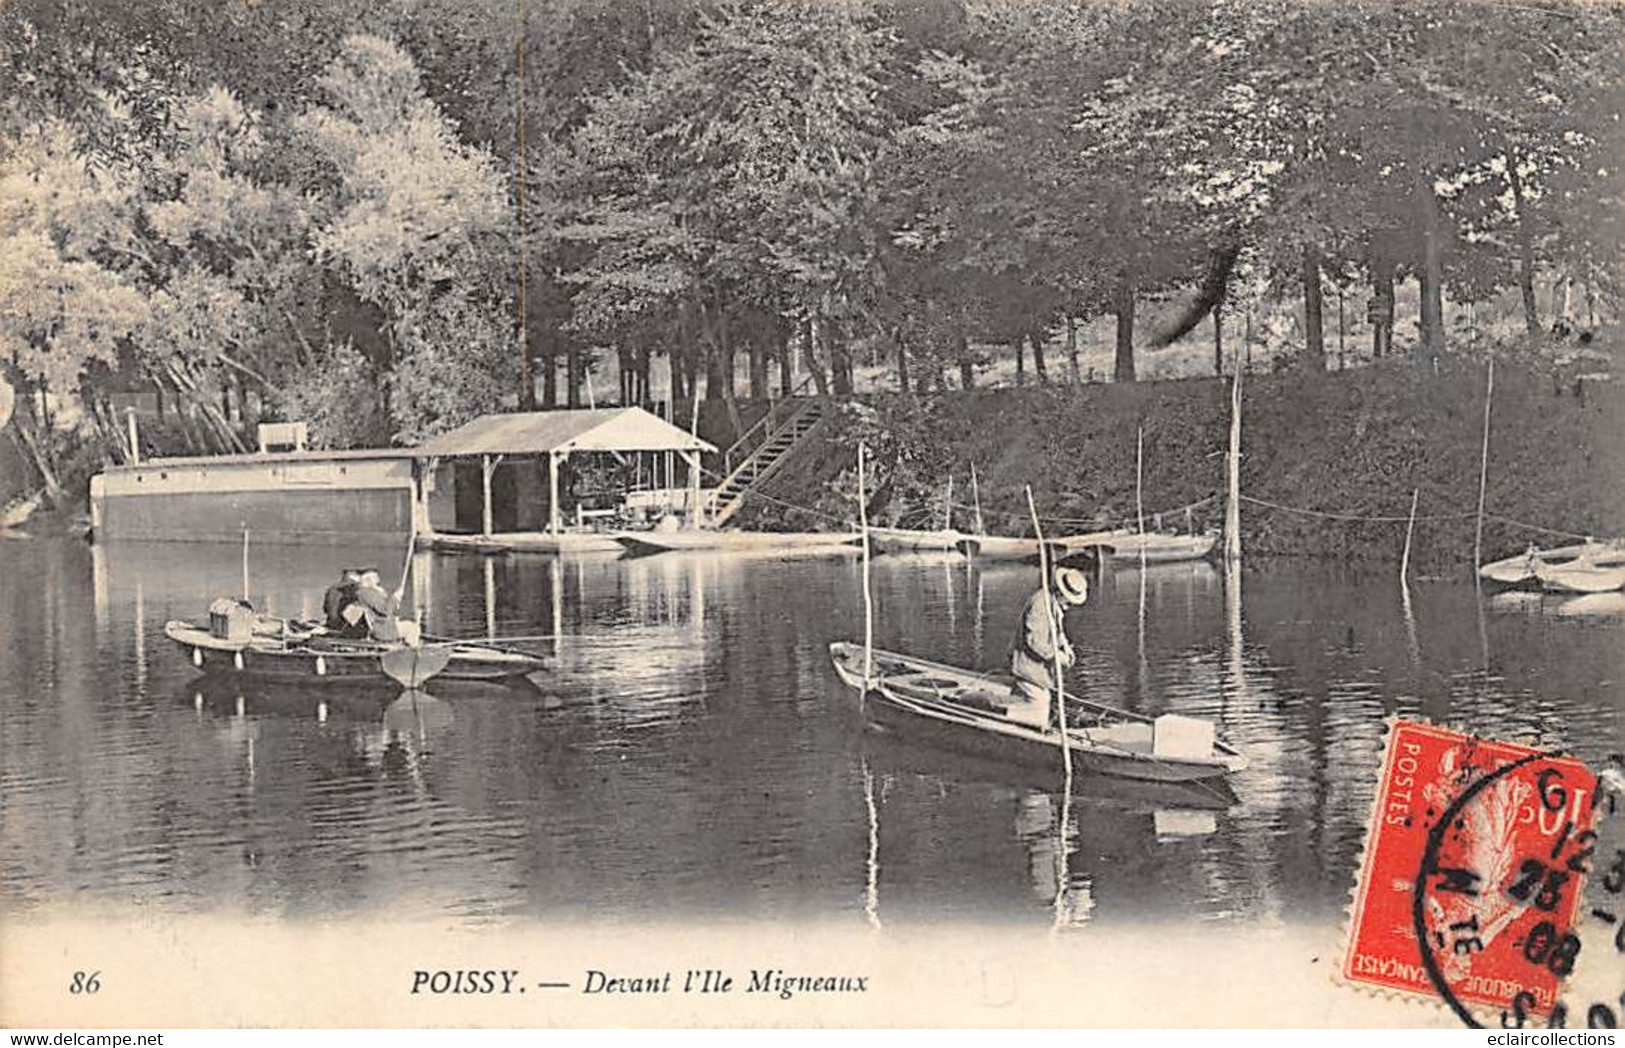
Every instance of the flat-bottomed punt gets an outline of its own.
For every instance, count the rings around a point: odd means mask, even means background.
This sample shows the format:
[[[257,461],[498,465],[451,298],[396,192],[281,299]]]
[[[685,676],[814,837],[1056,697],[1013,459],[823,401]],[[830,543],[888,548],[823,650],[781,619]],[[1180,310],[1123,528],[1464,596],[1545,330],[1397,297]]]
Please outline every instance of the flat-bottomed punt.
[[[667,531],[621,532],[614,537],[623,547],[636,554],[684,551],[785,552],[795,553],[812,551],[829,552],[853,551],[861,540],[859,534],[846,532],[761,532],[697,529]]]
[[[1012,698],[1012,680],[876,649],[871,673],[866,679],[864,646],[838,641],[830,646],[832,661],[841,681],[865,694],[865,711],[872,729],[893,732],[976,757],[1051,772],[1061,766],[1060,731],[1024,724],[1005,715]],[[1076,773],[1161,782],[1192,782],[1219,778],[1245,769],[1249,762],[1239,751],[1213,736],[1210,723],[1171,715],[1153,718],[1068,695],[1067,743]]]
[[[873,527],[867,529],[872,552],[903,554],[933,552],[951,552],[959,549],[960,543],[969,536],[955,530],[934,530]]]
[[[382,683],[389,680],[382,667],[383,655],[406,647],[398,642],[343,639],[306,631],[285,636],[257,631],[247,639],[225,639],[203,626],[177,620],[165,624],[165,633],[197,668],[207,673],[234,674],[261,680],[312,683]],[[447,641],[425,637],[425,646],[450,647],[450,659],[436,675],[437,680],[499,682],[523,677],[546,667],[540,657],[512,649],[466,641]]]
[[[497,555],[517,552],[562,555],[612,553],[617,555],[625,550],[611,532],[581,531],[561,531],[557,533],[536,531],[532,532],[505,532],[487,536],[482,534],[437,533],[427,540],[431,548],[440,552]]]
[[[1524,552],[1483,565],[1478,570],[1479,578],[1493,586],[1506,589],[1545,590],[1565,592],[1602,592],[1619,588],[1619,583],[1601,590],[1593,589],[1570,590],[1564,587],[1569,580],[1560,574],[1555,576],[1555,584],[1547,581],[1557,569],[1574,568],[1608,569],[1625,567],[1625,540],[1617,539],[1607,542],[1587,541],[1583,543],[1541,550],[1532,547]],[[1581,585],[1603,585],[1606,579],[1588,579],[1583,575],[1574,580]]]

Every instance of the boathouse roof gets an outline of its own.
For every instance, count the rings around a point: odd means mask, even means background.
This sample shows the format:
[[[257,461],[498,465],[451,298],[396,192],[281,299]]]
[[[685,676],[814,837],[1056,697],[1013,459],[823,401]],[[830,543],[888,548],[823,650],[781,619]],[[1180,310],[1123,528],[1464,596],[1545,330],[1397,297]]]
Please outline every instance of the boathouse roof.
[[[544,454],[586,451],[623,452],[711,452],[716,448],[638,407],[489,414],[427,441],[416,450],[419,456],[459,456],[500,454]]]

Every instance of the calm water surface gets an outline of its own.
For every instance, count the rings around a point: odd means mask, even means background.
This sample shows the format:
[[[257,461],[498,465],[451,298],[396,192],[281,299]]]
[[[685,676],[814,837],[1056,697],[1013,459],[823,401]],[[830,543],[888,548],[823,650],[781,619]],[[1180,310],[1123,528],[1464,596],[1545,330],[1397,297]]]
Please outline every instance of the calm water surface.
[[[857,558],[729,559],[698,555],[496,560],[419,556],[420,602],[435,632],[559,637],[549,685],[539,691],[430,685],[428,696],[205,684],[161,633],[166,619],[201,617],[210,598],[242,589],[240,547],[0,540],[0,881],[6,911],[19,916],[85,905],[299,917],[378,915],[489,924],[523,916],[635,922],[703,916],[903,924],[959,919],[1049,923],[1062,837],[1067,853],[1065,908],[1076,922],[1220,921],[1244,925],[1335,920],[1349,889],[1388,714],[1418,715],[1494,737],[1532,738],[1596,761],[1623,750],[1622,609],[1616,600],[1479,599],[1470,584],[1416,582],[1408,615],[1391,567],[1365,576],[1279,563],[1245,572],[1238,595],[1206,564],[1108,573],[1070,624],[1088,694],[1135,710],[1207,716],[1252,759],[1227,802],[1118,789],[1084,791],[1063,830],[1054,794],[863,733],[855,699],[828,667],[827,643],[862,637],[861,569]],[[875,560],[876,644],[965,665],[997,665],[1036,569],[975,567],[953,558]],[[398,572],[400,550],[273,549],[251,549],[250,582],[256,604],[275,613],[309,614],[339,567],[366,560]]]

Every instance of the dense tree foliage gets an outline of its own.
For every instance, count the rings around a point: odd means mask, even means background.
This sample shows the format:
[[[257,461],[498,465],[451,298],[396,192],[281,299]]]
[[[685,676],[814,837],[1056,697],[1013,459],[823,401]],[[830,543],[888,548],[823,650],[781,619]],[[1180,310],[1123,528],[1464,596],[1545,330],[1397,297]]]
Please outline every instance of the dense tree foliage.
[[[1618,3],[1238,3],[1231,0],[787,0],[482,0],[439,6],[404,0],[281,0],[277,2],[16,0],[0,14],[0,371],[24,395],[14,432],[51,482],[53,411],[99,430],[111,454],[122,439],[107,398],[152,389],[175,409],[173,438],[196,449],[242,447],[257,417],[303,417],[329,445],[417,439],[496,406],[580,404],[595,368],[616,361],[622,401],[643,401],[667,374],[672,394],[724,400],[779,393],[803,381],[844,394],[860,362],[883,363],[903,389],[974,385],[990,345],[1014,354],[1022,379],[1078,378],[1076,330],[1092,317],[1115,317],[1115,378],[1133,380],[1141,350],[1186,335],[1200,319],[1258,295],[1302,303],[1299,362],[1324,368],[1323,295],[1328,287],[1370,302],[1378,354],[1414,341],[1421,361],[1457,350],[1442,305],[1514,296],[1527,352],[1542,352],[1556,318],[1535,289],[1556,282],[1569,309],[1612,317],[1619,299],[1624,10]],[[1392,320],[1397,282],[1419,286],[1415,333]]]

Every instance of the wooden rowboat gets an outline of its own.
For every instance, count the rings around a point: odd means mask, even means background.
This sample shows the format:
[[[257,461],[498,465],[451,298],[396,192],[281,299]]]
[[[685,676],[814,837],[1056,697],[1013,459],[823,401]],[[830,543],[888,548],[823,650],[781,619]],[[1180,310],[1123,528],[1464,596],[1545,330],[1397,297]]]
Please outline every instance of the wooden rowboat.
[[[975,535],[963,537],[955,546],[966,555],[986,560],[1035,561],[1040,553],[1037,539],[1000,536]],[[1050,556],[1057,561],[1083,552],[1114,553],[1118,540],[1135,535],[1131,531],[1119,529],[1066,536],[1059,536],[1047,541]]]
[[[1176,563],[1203,559],[1211,553],[1218,540],[1217,534],[1184,535],[1169,533],[1148,532],[1115,537],[1102,544],[1109,547],[1113,562],[1120,565]]]
[[[407,649],[403,643],[342,639],[307,632],[284,637],[258,632],[246,640],[230,640],[217,636],[206,627],[175,619],[165,624],[165,633],[195,666],[206,673],[234,674],[269,681],[295,681],[313,684],[342,683],[384,683],[393,679],[383,669],[383,656]],[[459,681],[502,681],[532,674],[546,665],[542,658],[516,650],[472,642],[430,640],[424,648],[450,648],[450,657],[435,679]]]
[[[1617,539],[1606,543],[1594,541],[1542,550],[1532,547],[1524,552],[1483,565],[1477,570],[1481,579],[1495,587],[1506,589],[1542,590],[1547,588],[1542,578],[1543,570],[1588,564],[1597,568],[1611,568],[1625,566],[1625,540]],[[1600,592],[1596,590],[1583,590],[1579,592]]]
[[[876,553],[896,553],[951,552],[957,550],[961,541],[969,537],[955,530],[929,530],[871,527],[868,532],[871,550]]]
[[[872,673],[866,679],[864,646],[838,641],[829,646],[833,664],[841,681],[865,694],[865,712],[873,730],[899,733],[974,757],[1052,772],[1062,764],[1060,731],[1023,724],[1006,716],[1012,692],[1011,680],[886,651],[874,651]],[[1076,773],[1161,782],[1191,782],[1218,778],[1247,768],[1246,757],[1221,740],[1211,739],[1201,753],[1178,745],[1178,737],[1195,721],[1179,717],[1150,717],[1068,696],[1069,727],[1065,735]]]
[[[691,529],[690,530],[626,532],[616,533],[615,539],[632,553],[641,554],[680,551],[707,551],[793,553],[808,551],[831,552],[853,551],[861,540],[859,534],[843,532],[790,532],[786,533]]]
[[[42,494],[37,494],[31,497],[14,501],[0,509],[0,529],[7,529],[20,527],[28,521],[39,507],[42,501]]]
[[[1565,566],[1550,567],[1543,565],[1536,566],[1535,575],[1544,591],[1553,593],[1596,594],[1612,592],[1625,589],[1625,565],[1606,566],[1578,561]]]

